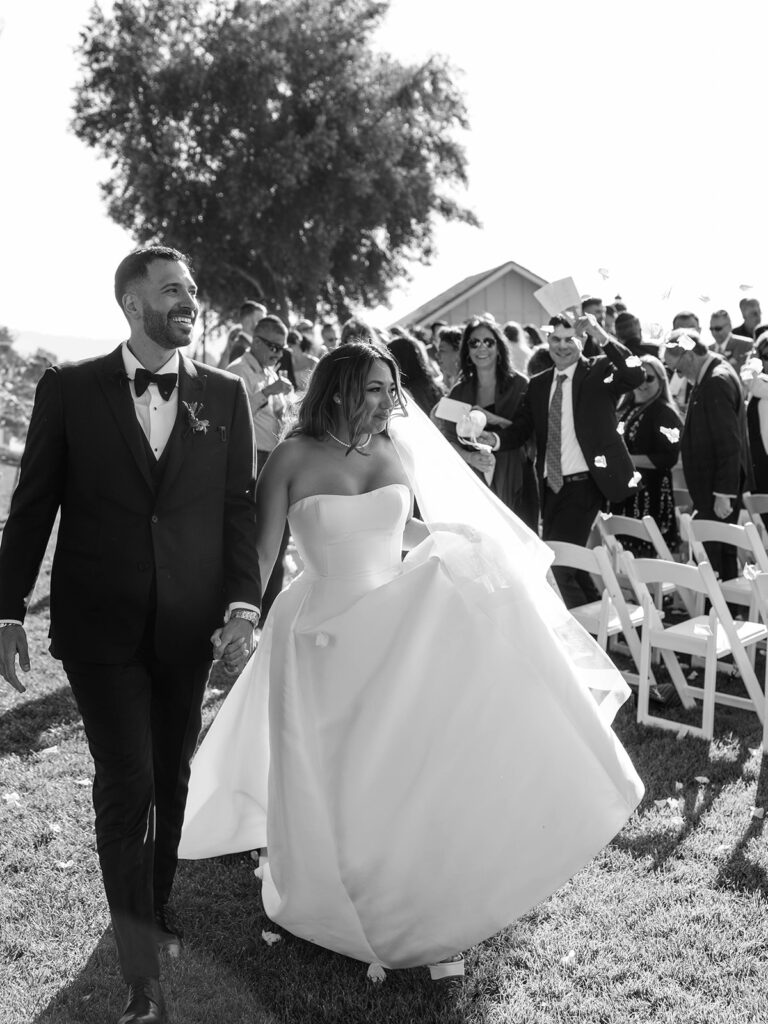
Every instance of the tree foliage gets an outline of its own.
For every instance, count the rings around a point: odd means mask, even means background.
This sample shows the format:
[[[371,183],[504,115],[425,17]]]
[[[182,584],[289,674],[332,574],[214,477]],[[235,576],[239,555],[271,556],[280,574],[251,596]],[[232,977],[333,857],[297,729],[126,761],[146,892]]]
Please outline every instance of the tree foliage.
[[[0,438],[5,442],[12,437],[20,443],[25,438],[31,415],[36,387],[40,377],[47,367],[55,361],[51,354],[39,349],[33,355],[23,356],[15,348],[15,337],[7,327],[0,325]],[[3,445],[0,445],[0,460],[5,456]]]
[[[235,306],[245,292],[278,310],[327,308],[345,316],[354,305],[370,306],[384,302],[393,284],[407,276],[409,262],[431,260],[436,217],[475,223],[474,215],[458,203],[454,191],[466,183],[466,159],[455,133],[467,126],[464,102],[447,62],[436,56],[419,66],[406,66],[372,48],[372,36],[389,7],[386,0],[117,0],[109,17],[95,4],[80,39],[81,79],[76,90],[73,127],[78,137],[110,158],[112,171],[103,188],[110,216],[141,242],[161,240],[191,254],[205,298],[219,310]]]

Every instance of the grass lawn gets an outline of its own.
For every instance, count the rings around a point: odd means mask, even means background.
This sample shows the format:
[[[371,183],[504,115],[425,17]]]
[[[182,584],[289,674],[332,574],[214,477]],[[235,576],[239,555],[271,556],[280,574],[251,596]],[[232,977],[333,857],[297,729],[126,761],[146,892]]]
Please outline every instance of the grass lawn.
[[[631,706],[623,708],[615,726],[646,785],[647,794],[638,812],[608,848],[551,898],[496,937],[469,951],[464,988],[447,990],[430,982],[426,969],[390,972],[384,985],[372,987],[363,966],[284,934],[273,946],[261,939],[262,930],[276,931],[263,912],[249,855],[181,864],[173,897],[187,936],[183,958],[164,962],[163,982],[174,1024],[386,1024],[449,1024],[453,1022],[622,1024],[645,1021],[686,1024],[729,1024],[768,1021],[768,862],[763,821],[751,808],[768,806],[768,763],[759,752],[760,729],[755,715],[718,707],[713,743],[636,726]],[[28,623],[33,667],[23,696],[4,685],[0,693],[0,1024],[111,1024],[121,1013],[124,990],[110,933],[95,850],[90,799],[91,765],[77,712],[59,664],[47,655],[47,567],[39,582]],[[205,722],[210,723],[230,684],[215,671],[206,697]],[[461,857],[472,872],[472,836],[459,836],[445,856]]]

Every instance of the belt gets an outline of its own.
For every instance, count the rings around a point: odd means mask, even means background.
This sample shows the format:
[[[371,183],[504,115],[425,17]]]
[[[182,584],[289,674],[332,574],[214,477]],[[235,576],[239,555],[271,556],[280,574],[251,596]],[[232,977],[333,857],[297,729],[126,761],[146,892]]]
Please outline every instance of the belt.
[[[587,472],[578,472],[580,473],[571,474],[563,476],[563,484],[585,481],[590,479],[590,474]]]

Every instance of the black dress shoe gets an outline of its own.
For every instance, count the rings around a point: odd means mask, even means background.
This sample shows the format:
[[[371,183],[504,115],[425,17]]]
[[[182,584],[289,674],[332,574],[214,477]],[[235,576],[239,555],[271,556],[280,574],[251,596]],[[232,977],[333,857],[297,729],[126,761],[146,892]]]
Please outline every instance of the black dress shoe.
[[[129,984],[128,993],[128,1000],[122,1015],[118,1020],[118,1024],[165,1024],[166,1020],[164,1001],[158,978],[134,978]]]
[[[183,932],[169,906],[166,904],[155,911],[155,933],[158,950],[163,950],[173,957],[177,957],[181,954]]]

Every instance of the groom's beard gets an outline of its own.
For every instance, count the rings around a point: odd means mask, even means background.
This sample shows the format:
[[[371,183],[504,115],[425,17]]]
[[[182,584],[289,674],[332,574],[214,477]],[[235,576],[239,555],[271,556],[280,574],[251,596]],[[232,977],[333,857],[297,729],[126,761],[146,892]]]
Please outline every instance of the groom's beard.
[[[144,331],[151,340],[164,349],[170,351],[189,345],[192,339],[192,332],[187,333],[172,322],[171,317],[175,315],[184,314],[191,316],[194,324],[195,312],[188,307],[176,307],[167,314],[154,309],[147,303],[142,304],[142,322]]]

